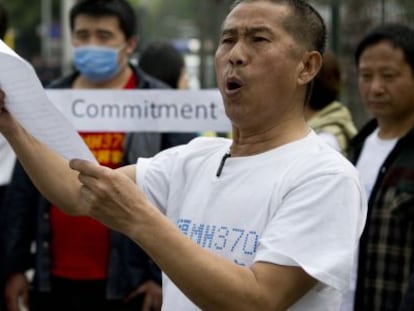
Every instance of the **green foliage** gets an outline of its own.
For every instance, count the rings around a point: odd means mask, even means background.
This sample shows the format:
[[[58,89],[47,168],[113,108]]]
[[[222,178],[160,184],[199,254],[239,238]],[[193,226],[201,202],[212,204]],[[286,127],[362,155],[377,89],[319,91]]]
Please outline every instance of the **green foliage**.
[[[30,1],[30,11],[27,6],[27,1],[21,0],[12,0],[14,1],[9,1],[3,4],[9,12],[10,18],[11,26],[16,29],[27,29],[34,28],[40,20],[40,14],[39,16],[40,8],[40,1]]]
[[[41,12],[41,0],[32,0],[29,2],[26,0],[15,0],[11,1],[2,1],[9,14],[10,18],[10,25],[14,32],[15,36],[15,48],[18,53],[26,59],[30,59],[35,55],[40,53],[41,39],[40,40]],[[52,8],[51,6],[52,13],[55,18],[58,18],[60,0],[51,0]]]

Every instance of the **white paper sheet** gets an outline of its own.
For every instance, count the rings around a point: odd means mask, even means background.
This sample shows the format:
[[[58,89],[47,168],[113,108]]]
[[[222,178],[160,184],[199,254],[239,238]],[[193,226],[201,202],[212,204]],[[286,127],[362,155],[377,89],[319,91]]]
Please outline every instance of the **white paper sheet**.
[[[13,51],[0,39],[0,87],[6,94],[6,107],[11,114],[21,123],[26,130],[39,140],[68,159],[79,158],[96,162],[94,157],[84,142],[70,122],[63,115],[50,101],[45,92],[32,66]]]

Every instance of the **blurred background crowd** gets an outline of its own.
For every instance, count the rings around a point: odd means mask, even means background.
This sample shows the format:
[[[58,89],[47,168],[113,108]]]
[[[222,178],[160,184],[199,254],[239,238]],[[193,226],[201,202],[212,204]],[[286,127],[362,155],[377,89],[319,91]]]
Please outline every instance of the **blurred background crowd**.
[[[414,276],[412,272],[412,209],[406,208],[413,202],[412,161],[413,149],[412,106],[413,86],[412,71],[413,31],[403,26],[386,26],[369,35],[371,29],[382,24],[396,23],[414,27],[414,0],[310,0],[326,22],[328,30],[328,47],[320,73],[316,77],[305,109],[305,117],[310,127],[333,147],[351,159],[361,174],[369,199],[369,209],[389,208],[396,225],[388,219],[387,213],[371,213],[373,225],[360,247],[359,264],[364,263],[352,283],[358,286],[357,302],[361,303],[362,293],[380,305],[377,309],[369,307],[355,310],[398,310],[386,304],[398,305],[405,299],[399,311],[413,310],[414,290]],[[103,0],[99,1],[61,0],[0,0],[0,38],[33,66],[42,84],[48,88],[99,89],[208,89],[216,87],[214,60],[221,24],[234,0]],[[31,294],[31,310],[62,310],[138,310],[137,305],[159,310],[162,301],[159,269],[137,245],[97,223],[89,224],[90,219],[75,219],[60,213],[56,207],[40,196],[19,163],[13,168],[15,157],[0,135],[0,207],[4,206],[0,219],[0,274],[0,293],[4,282],[8,310],[14,310],[32,287],[37,295]],[[136,162],[136,157],[149,157],[166,148],[185,143],[196,136],[230,136],[230,133],[108,133],[80,133],[85,141],[97,157],[100,163],[113,168]],[[371,117],[361,103],[368,103],[371,95],[377,101],[385,100],[385,108],[376,110],[371,107]],[[33,266],[31,254],[36,253],[35,280],[30,286],[24,272]],[[376,292],[364,291],[373,274],[382,298],[377,300]],[[105,143],[93,145],[93,141],[103,141],[104,136],[120,142],[113,148],[107,148]],[[388,268],[377,274],[364,271],[376,266]],[[378,248],[379,256],[365,253],[365,249],[374,249],[373,245]],[[373,115],[380,131],[371,132],[377,125],[371,122],[363,127]],[[390,279],[389,291],[384,293],[381,285]],[[352,304],[341,310],[351,310],[353,299],[351,295],[344,300]],[[390,235],[375,235],[377,227]],[[72,308],[67,302],[82,305],[83,309]],[[31,248],[36,229],[36,249]],[[382,176],[391,176],[396,186]],[[96,246],[99,252],[91,251],[90,245]],[[369,254],[378,266],[370,264]],[[368,35],[369,39],[359,42]]]

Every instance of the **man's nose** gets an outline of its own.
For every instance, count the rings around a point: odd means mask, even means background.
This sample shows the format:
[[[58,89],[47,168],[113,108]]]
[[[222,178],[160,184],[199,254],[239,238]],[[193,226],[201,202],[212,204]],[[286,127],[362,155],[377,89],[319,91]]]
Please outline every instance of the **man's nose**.
[[[377,77],[374,77],[371,83],[371,84],[370,88],[372,92],[377,93],[383,93],[385,89],[385,84],[384,80],[380,77],[376,76]]]
[[[232,48],[230,52],[229,59],[230,63],[234,66],[241,66],[246,64],[248,59],[248,54],[246,46],[241,42],[239,40]]]

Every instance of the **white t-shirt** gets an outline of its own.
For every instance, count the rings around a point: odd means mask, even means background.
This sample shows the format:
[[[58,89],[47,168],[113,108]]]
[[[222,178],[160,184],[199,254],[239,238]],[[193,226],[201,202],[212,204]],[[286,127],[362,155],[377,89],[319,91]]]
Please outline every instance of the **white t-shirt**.
[[[379,129],[377,128],[372,134],[368,136],[365,142],[361,152],[360,156],[356,165],[357,170],[358,170],[368,198],[369,198],[373,188],[379,172],[381,166],[384,162],[386,158],[396,144],[398,139],[381,139],[378,135]]]
[[[336,150],[340,152],[341,152],[341,148],[337,139],[333,134],[326,132],[322,132],[318,133],[318,136],[324,140],[325,142]]]
[[[337,310],[342,297],[341,292],[349,287],[350,275],[356,244],[364,226],[366,214],[366,202],[356,171],[348,161],[311,132],[307,137],[266,152],[252,156],[227,158],[220,177],[215,175],[223,155],[229,151],[231,141],[227,139],[199,137],[188,144],[163,151],[152,159],[138,159],[136,180],[153,203],[160,208],[183,233],[201,246],[242,266],[248,266],[257,260],[281,265],[300,266],[320,282],[289,310]],[[175,286],[164,274],[163,279],[163,310],[199,310]]]
[[[0,134],[0,186],[4,186],[9,184],[14,166],[16,159],[15,155],[13,151],[8,143],[4,137]]]

